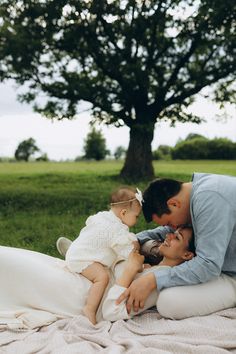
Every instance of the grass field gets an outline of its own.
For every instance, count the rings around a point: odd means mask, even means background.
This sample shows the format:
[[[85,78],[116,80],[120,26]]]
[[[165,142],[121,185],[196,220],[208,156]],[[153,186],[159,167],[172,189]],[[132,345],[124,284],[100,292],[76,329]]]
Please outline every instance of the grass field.
[[[53,255],[57,255],[55,247],[55,242],[59,235],[64,235],[74,239],[78,234],[88,216],[100,210],[106,209],[110,192],[116,187],[125,183],[117,177],[123,162],[111,161],[103,162],[31,163],[0,163],[0,244],[31,249]],[[159,161],[154,163],[156,176],[165,177],[163,176],[189,181],[193,172],[203,172],[236,175],[236,161]],[[142,217],[132,231],[137,232],[153,225],[147,225]],[[143,190],[147,182],[141,182],[136,186]]]

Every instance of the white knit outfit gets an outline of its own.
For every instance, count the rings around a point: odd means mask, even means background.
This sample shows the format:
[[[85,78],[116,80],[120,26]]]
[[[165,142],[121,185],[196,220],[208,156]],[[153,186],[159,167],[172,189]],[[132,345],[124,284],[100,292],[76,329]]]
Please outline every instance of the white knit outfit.
[[[130,232],[128,226],[122,223],[122,221],[111,211],[103,211],[89,217],[86,222],[86,226],[82,229],[78,238],[73,241],[66,254],[66,263],[69,269],[74,272],[80,273],[87,267],[93,263],[98,262],[109,268],[113,266],[121,260],[127,259],[129,254],[133,248],[133,244],[132,242],[137,240],[136,236]]]

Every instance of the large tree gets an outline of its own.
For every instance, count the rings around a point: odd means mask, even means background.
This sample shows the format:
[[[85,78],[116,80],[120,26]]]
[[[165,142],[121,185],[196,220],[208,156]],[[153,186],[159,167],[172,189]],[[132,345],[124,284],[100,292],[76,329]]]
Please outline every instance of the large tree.
[[[201,119],[189,112],[188,107],[203,88],[208,87],[212,88],[212,98],[222,104],[228,101],[235,101],[235,91],[234,82],[236,69],[235,36],[235,0],[84,0],[2,0],[0,10],[0,76],[2,80],[11,78],[21,85],[27,84],[27,91],[20,99],[29,102],[34,101],[36,110],[53,119],[74,118],[79,112],[82,102],[90,102],[93,119],[117,126],[126,125],[130,128],[130,141],[124,166],[120,175],[133,178],[153,177],[151,146],[155,123],[161,120],[168,120],[173,124],[178,121],[199,123]],[[48,98],[45,104],[37,100],[40,92]]]
[[[31,138],[30,138],[26,140],[25,140],[20,143],[19,144],[15,152],[15,156],[16,160],[22,160],[28,162],[29,158],[37,152],[38,152],[41,150],[37,147],[35,139]]]
[[[110,154],[108,149],[107,151],[106,145],[106,141],[101,132],[102,131],[98,131],[93,127],[89,133],[88,134],[85,140],[84,149],[85,153],[84,158],[89,159],[94,159],[98,161],[105,159],[106,155]]]

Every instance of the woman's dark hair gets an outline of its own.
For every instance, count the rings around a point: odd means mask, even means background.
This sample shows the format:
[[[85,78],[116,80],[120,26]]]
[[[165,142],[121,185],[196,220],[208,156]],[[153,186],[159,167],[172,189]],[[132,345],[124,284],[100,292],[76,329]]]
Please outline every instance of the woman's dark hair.
[[[195,250],[195,246],[194,233],[192,226],[189,224],[185,224],[187,225],[183,225],[182,224],[181,229],[186,229],[186,228],[191,230],[192,232],[192,236],[189,241],[188,248],[188,250],[194,254],[194,255],[196,254]]]
[[[189,251],[193,253],[195,255],[196,255],[196,251],[194,250],[196,250],[195,246],[194,237],[194,231],[192,235],[192,236],[189,242]]]
[[[151,182],[144,192],[143,197],[144,200],[143,205],[143,213],[146,221],[151,223],[152,219],[152,215],[155,214],[160,217],[165,213],[168,214],[170,213],[167,203],[168,200],[178,194],[181,188],[183,182],[171,179],[166,179],[157,179]]]

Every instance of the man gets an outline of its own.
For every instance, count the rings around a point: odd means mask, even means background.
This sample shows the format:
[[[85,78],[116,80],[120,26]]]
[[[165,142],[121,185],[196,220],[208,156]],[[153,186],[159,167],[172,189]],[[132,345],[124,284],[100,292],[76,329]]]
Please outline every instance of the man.
[[[155,271],[133,281],[130,287],[118,298],[117,304],[127,298],[127,307],[128,313],[133,306],[135,311],[143,307],[146,300],[150,293],[156,288],[160,293],[157,303],[158,312],[165,317],[176,319],[207,314],[227,308],[236,306],[236,177],[210,174],[194,173],[191,182],[185,183],[169,179],[158,179],[150,183],[144,193],[143,211],[146,221],[153,221],[160,225],[168,225],[174,228],[184,224],[191,224],[194,230],[196,255],[193,259],[173,268]]]

